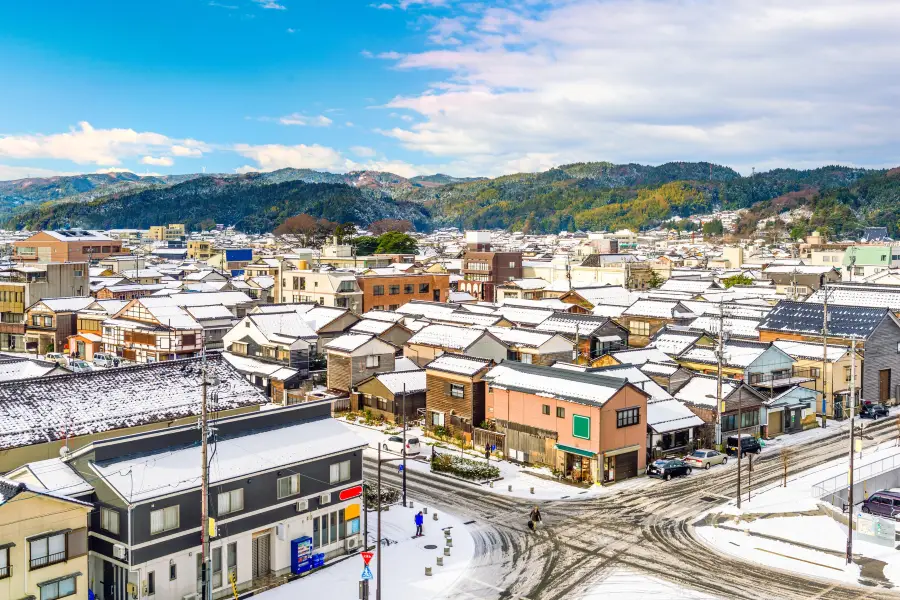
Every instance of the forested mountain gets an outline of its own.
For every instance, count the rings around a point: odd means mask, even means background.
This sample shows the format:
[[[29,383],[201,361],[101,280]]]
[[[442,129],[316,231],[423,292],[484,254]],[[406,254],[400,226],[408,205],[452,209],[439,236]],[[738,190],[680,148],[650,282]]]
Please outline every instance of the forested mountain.
[[[423,206],[405,202],[397,202],[385,195],[373,195],[345,184],[311,183],[297,180],[270,184],[259,173],[237,177],[205,176],[169,187],[147,189],[112,195],[86,202],[46,203],[13,216],[5,225],[10,228],[42,229],[76,227],[103,229],[116,228],[145,228],[162,223],[184,223],[188,229],[198,229],[202,225],[223,223],[247,232],[264,232],[272,230],[289,217],[303,213],[341,223],[350,222],[365,225],[380,219],[393,218],[410,220],[419,230],[428,230],[431,216]]]
[[[52,200],[19,211],[5,222],[7,227],[139,227],[179,221],[194,227],[205,221],[234,225],[248,231],[270,231],[290,216],[302,213],[339,222],[351,221],[363,225],[382,218],[408,219],[421,231],[441,226],[468,228],[505,228],[536,233],[566,230],[639,229],[656,226],[674,216],[680,218],[721,209],[752,208],[739,225],[741,233],[751,234],[759,221],[803,205],[813,213],[809,224],[826,226],[834,233],[849,232],[864,225],[887,225],[893,234],[900,232],[900,173],[835,166],[809,170],[778,169],[745,177],[730,168],[709,163],[675,162],[657,166],[574,163],[538,173],[523,173],[488,179],[463,179],[442,175],[406,178],[389,173],[368,171],[334,174],[300,168],[242,175],[180,176],[191,180],[172,185],[171,180],[138,179],[137,183],[120,173],[121,182],[92,183],[94,174],[45,188],[47,192],[32,191],[32,199],[47,193]],[[63,196],[66,190],[91,185],[89,200],[77,195]],[[104,188],[114,191],[97,199]],[[19,194],[30,186],[18,185]]]

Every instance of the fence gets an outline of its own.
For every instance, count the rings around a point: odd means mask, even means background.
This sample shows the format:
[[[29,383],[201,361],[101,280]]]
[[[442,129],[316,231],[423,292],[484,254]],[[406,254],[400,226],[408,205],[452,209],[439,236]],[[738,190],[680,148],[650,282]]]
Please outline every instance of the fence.
[[[473,443],[475,447],[496,446],[497,451],[502,452],[505,456],[506,452],[506,434],[475,427],[474,432]]]
[[[900,468],[900,452],[888,457],[862,465],[854,467],[854,483],[858,484],[886,472]],[[829,495],[833,495],[842,490],[849,487],[849,473],[844,473],[827,479],[811,487],[811,495],[819,499]]]

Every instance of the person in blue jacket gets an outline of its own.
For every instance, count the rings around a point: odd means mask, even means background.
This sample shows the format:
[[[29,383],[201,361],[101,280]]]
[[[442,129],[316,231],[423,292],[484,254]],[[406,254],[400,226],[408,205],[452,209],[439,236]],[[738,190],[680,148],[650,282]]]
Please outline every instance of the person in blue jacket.
[[[419,511],[415,516],[416,533],[416,537],[420,537],[423,536],[423,531],[424,517],[422,511]]]

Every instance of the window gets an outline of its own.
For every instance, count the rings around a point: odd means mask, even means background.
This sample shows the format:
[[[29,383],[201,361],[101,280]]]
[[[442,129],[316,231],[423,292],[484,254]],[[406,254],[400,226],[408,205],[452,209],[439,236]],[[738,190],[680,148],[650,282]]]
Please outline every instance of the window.
[[[330,515],[330,536],[331,542],[337,541],[337,513],[333,511]]]
[[[510,269],[514,269],[516,268],[516,264],[514,261],[510,261],[512,262],[509,262],[509,267]]]
[[[32,325],[35,326],[40,326],[41,320],[40,316],[35,315],[33,316],[32,317]]]
[[[40,590],[40,600],[54,600],[76,594],[76,583],[75,576],[70,576],[43,584],[39,584]]]
[[[464,387],[462,384],[450,383],[450,397],[463,398],[464,396]]]
[[[147,573],[147,595],[155,595],[155,571],[151,571]]]
[[[243,342],[232,342],[230,348],[231,352],[237,354],[248,354],[248,344]]]
[[[550,415],[550,406],[546,404],[543,404],[542,407],[542,414],[545,415]]]
[[[177,578],[177,566],[175,563],[171,563],[169,567],[169,580],[174,582]]]
[[[636,321],[634,320],[630,322],[630,330],[632,334],[645,336],[649,335],[650,331],[650,326],[648,322],[640,321]]]
[[[384,286],[382,285],[377,285],[373,286],[373,295],[376,296],[383,296],[384,294]]]
[[[391,304],[393,305],[389,305],[388,309],[392,311],[394,311],[398,309],[400,305],[396,304]]]
[[[565,418],[565,411],[564,407],[557,407],[556,410],[556,417],[559,418]]]
[[[182,334],[182,346],[192,346],[196,345],[196,334]]]
[[[222,569],[222,547],[212,548],[212,586],[214,589],[223,586]]]
[[[810,370],[810,377],[815,378],[819,378],[821,374],[821,369],[818,367],[811,367]],[[900,352],[900,344],[898,344],[898,352]]]
[[[243,491],[242,487],[237,489],[224,492],[218,494],[218,503],[217,501],[218,515],[220,516],[243,510],[244,506],[243,499]]]
[[[320,524],[319,518],[315,517],[313,520],[313,547],[317,549],[320,545],[320,533],[319,522]]]
[[[157,510],[151,511],[151,534],[156,534],[179,528],[179,507],[176,505]]]
[[[0,549],[0,579],[6,578],[10,576],[9,559],[9,548]]]
[[[845,380],[846,382],[850,382],[851,378],[851,367],[849,366],[845,366],[844,368],[845,376]]]
[[[119,534],[120,530],[119,523],[119,512],[113,509],[101,507],[101,528],[114,534]]]
[[[384,309],[384,305],[375,305],[377,306],[373,306],[373,310],[382,310]]]
[[[59,533],[52,535],[32,540],[29,542],[30,552],[30,568],[35,569],[40,568],[66,560],[66,533]]]
[[[288,476],[279,478],[277,481],[277,497],[280,499],[300,493],[300,475],[298,474]]]
[[[404,294],[413,294],[414,287],[413,284],[404,284]]]
[[[338,539],[343,541],[346,537],[346,530],[345,511],[346,510],[342,509],[337,512],[338,524]]]
[[[348,460],[330,465],[330,483],[338,483],[350,480],[351,476],[351,460]]]
[[[590,439],[590,418],[581,415],[573,414],[573,428],[572,433],[573,437],[584,439]]]
[[[46,327],[52,327],[53,322],[52,317],[46,316],[43,319],[45,328]]]
[[[639,424],[640,422],[640,414],[639,407],[632,408],[629,408],[616,411],[617,419],[617,428],[621,428]]]
[[[398,295],[400,292],[400,286],[398,285],[390,285],[389,288],[389,294],[392,295]]]
[[[436,427],[440,426],[444,426],[444,413],[440,412],[431,412],[431,422],[432,426]]]
[[[421,283],[423,284],[419,284],[419,293],[423,294],[429,292],[429,284],[427,283]]]
[[[366,357],[366,368],[376,368],[380,366],[380,355],[370,355]]]
[[[232,574],[236,580],[237,572],[237,542],[233,542],[227,545],[227,562],[226,564],[227,568],[228,582],[232,581]]]
[[[529,354],[521,354],[520,357],[521,362],[527,364],[532,364],[533,360],[533,355]]]
[[[746,428],[755,426],[759,424],[759,411],[752,411],[748,412],[741,413],[741,426]]]

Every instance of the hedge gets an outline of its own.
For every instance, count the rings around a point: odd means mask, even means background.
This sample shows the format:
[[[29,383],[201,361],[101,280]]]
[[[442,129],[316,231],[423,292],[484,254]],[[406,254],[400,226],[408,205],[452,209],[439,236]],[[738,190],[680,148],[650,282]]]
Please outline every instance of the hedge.
[[[432,459],[431,464],[432,471],[449,473],[461,478],[471,480],[481,480],[494,479],[500,477],[500,471],[498,467],[489,465],[484,461],[480,461],[447,454],[435,454]]]

